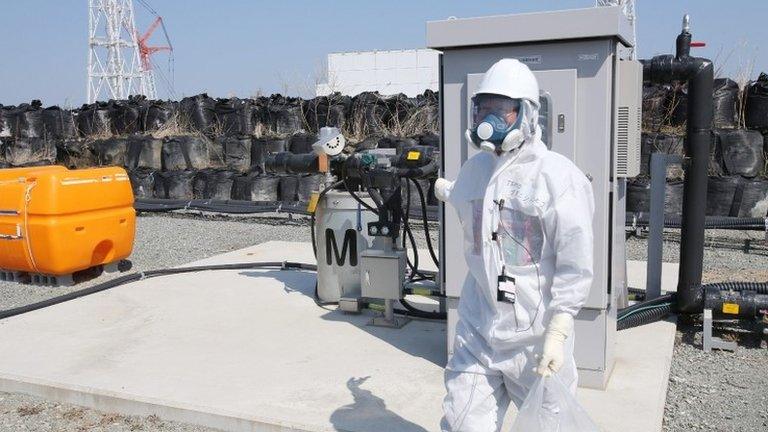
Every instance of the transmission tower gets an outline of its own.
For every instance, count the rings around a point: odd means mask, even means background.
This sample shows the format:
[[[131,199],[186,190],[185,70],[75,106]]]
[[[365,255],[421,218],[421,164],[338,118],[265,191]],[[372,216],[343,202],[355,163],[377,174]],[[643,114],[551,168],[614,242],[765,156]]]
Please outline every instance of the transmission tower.
[[[89,0],[89,43],[87,99],[89,104],[98,100],[115,99],[125,99],[131,95],[141,94],[151,99],[157,99],[151,70],[142,66],[139,37],[135,28],[133,4],[132,0]]]

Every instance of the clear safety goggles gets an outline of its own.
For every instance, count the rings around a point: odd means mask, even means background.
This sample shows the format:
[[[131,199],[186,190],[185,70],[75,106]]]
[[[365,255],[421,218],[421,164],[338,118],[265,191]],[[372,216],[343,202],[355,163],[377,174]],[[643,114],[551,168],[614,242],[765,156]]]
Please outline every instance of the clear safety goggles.
[[[520,111],[520,100],[510,98],[505,96],[493,94],[478,94],[472,98],[472,113],[473,123],[472,127],[476,128],[487,116],[492,114],[505,121],[509,125],[514,124]],[[514,117],[509,115],[514,113]]]

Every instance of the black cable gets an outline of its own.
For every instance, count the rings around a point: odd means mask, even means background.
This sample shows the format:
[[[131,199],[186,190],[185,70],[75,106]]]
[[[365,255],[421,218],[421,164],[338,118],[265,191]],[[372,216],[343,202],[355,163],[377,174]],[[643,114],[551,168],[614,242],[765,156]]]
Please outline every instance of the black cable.
[[[415,269],[411,276],[410,280],[414,281],[413,277],[417,276],[423,279],[428,279],[428,276],[424,274],[425,270],[418,269],[419,255],[416,242],[410,225],[407,225],[406,234],[410,240],[411,246],[414,252],[414,263]]]
[[[139,3],[146,9],[155,16],[156,16],[157,18],[158,14],[145,0],[138,0]]]
[[[406,309],[410,316],[427,319],[438,320],[443,320],[447,319],[447,313],[443,312],[431,312],[422,310],[417,308],[412,305],[407,301],[405,299],[401,299],[400,302]]]
[[[405,252],[406,262],[411,271],[409,278],[412,282],[418,271],[418,259],[419,259],[415,241],[412,235],[408,236],[410,231],[408,220],[410,212],[410,184],[406,182],[407,187],[406,190],[406,205],[405,205],[402,240],[402,247]],[[414,261],[413,263],[407,253],[407,240],[410,239],[414,254]]]
[[[362,200],[348,185],[346,181],[346,179],[342,180],[342,181],[346,189],[354,199],[364,207],[371,211],[375,214],[378,215],[378,210],[371,206],[367,203]]]
[[[204,271],[221,270],[241,270],[267,268],[278,268],[284,270],[302,270],[317,271],[317,265],[291,262],[255,262],[253,263],[241,263],[201,266],[195,266],[166,269],[154,270],[129,274],[80,290],[31,304],[14,308],[8,310],[0,311],[0,320],[30,312],[89,295],[120,286],[132,282],[161,276],[181,274]]]
[[[420,199],[422,214],[422,219],[424,227],[426,240],[429,252],[433,261],[438,269],[440,267],[439,260],[432,244],[431,237],[428,224],[427,215],[426,217],[427,212],[425,196],[420,184],[416,180],[408,178],[416,187]]]

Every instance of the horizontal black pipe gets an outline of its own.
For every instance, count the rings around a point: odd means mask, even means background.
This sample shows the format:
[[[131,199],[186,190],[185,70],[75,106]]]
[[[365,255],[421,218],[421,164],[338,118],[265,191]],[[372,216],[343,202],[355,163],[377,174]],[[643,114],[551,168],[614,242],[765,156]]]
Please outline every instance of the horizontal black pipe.
[[[319,162],[318,155],[313,153],[301,154],[295,154],[288,152],[281,152],[268,155],[265,159],[265,171],[269,173],[284,174],[311,174],[319,172]]]
[[[738,291],[730,290],[722,290],[715,284],[703,288],[704,296],[704,305],[707,309],[711,309],[716,318],[741,318],[754,319],[768,312],[768,294],[747,290]],[[768,289],[768,283],[764,286]]]
[[[702,294],[704,307],[712,310],[716,318],[740,318],[753,319],[758,318],[768,313],[768,282],[723,282],[704,285],[699,290]],[[654,299],[634,304],[617,312],[617,329],[621,330],[647,324],[658,321],[675,312],[680,312],[677,308],[677,293],[670,293]]]

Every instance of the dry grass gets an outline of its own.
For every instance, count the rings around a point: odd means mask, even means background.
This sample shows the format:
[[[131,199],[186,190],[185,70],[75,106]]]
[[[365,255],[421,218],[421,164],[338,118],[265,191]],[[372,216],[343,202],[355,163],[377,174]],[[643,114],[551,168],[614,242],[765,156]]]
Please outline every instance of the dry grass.
[[[108,414],[103,414],[99,421],[99,425],[103,427],[103,426],[107,426],[112,424],[119,423],[125,420],[125,416],[119,414],[112,413]]]
[[[400,122],[399,117],[396,112],[389,130],[390,134],[400,137],[410,137],[428,132],[437,133],[438,125],[436,120],[437,112],[436,108],[425,104],[410,112],[404,121]]]
[[[86,412],[83,408],[76,407],[68,410],[63,413],[62,416],[65,420],[71,421],[80,420],[84,419]]]
[[[268,126],[262,122],[258,122],[254,125],[253,136],[256,138],[260,138],[270,136],[272,132]]]
[[[169,136],[192,135],[196,134],[188,120],[182,116],[180,112],[176,112],[166,123],[157,130],[149,132],[154,138],[162,139]]]
[[[23,405],[18,407],[16,411],[19,416],[24,417],[35,415],[42,413],[44,409],[42,405]]]
[[[342,127],[342,132],[348,141],[359,142],[363,140],[369,135],[367,129],[364,112],[361,110],[353,110],[353,114],[345,123]]]

